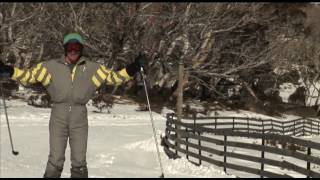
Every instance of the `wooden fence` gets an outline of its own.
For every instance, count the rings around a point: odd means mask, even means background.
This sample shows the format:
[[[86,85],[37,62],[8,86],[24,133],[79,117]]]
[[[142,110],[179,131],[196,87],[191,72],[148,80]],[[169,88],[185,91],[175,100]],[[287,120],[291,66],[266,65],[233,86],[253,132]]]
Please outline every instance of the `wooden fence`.
[[[319,120],[313,119],[302,118],[290,121],[283,122],[270,119],[266,120],[250,118],[230,117],[212,117],[202,118],[194,116],[193,118],[187,119],[184,118],[181,122],[177,121],[175,114],[167,114],[166,135],[162,140],[164,149],[168,156],[175,158],[180,157],[179,152],[184,155],[192,162],[196,164],[201,165],[203,161],[222,167],[226,173],[228,169],[232,169],[258,175],[261,177],[291,177],[290,175],[277,173],[271,171],[265,168],[266,165],[288,170],[310,177],[320,177],[320,172],[310,169],[311,165],[320,166],[320,158],[311,152],[320,151],[320,144],[315,142],[301,139],[297,137],[292,137],[292,135],[299,136],[304,135],[319,134]],[[276,141],[280,144],[291,144],[306,150],[305,152],[294,149],[289,149],[272,146],[268,146],[267,141]],[[251,151],[259,152],[259,157],[251,154],[243,154],[227,150],[231,147],[241,148]],[[244,137],[251,138],[261,141],[257,144],[248,142],[229,140],[233,137]],[[255,163],[260,164],[254,167],[250,167],[246,164],[233,163],[228,159],[249,161]],[[285,156],[290,160],[278,159],[273,159],[269,154]],[[197,159],[197,163],[190,159]],[[215,159],[212,155],[217,156]]]

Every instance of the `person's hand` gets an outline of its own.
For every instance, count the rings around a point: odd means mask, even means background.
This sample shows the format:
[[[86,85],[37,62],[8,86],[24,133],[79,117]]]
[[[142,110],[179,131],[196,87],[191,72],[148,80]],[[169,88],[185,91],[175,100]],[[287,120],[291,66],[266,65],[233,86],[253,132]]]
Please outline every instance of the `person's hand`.
[[[9,76],[10,77],[13,75],[14,69],[12,66],[5,65],[0,59],[0,76],[3,77]]]
[[[5,64],[0,60],[0,71],[4,68]]]
[[[138,68],[141,69],[141,66],[145,72],[146,58],[146,56],[145,55],[140,53],[135,59],[136,66],[140,67]]]
[[[126,68],[126,70],[129,76],[134,76],[136,73],[141,71],[141,67],[145,73],[146,71],[146,66],[147,62],[146,57],[144,54],[140,53],[135,59],[133,63],[129,64]]]

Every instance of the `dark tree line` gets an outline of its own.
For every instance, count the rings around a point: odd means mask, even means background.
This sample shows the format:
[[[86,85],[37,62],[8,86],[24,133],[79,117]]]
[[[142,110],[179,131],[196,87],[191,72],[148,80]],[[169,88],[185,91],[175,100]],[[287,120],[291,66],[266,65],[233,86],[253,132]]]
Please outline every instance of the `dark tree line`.
[[[280,83],[289,82],[297,83],[294,75],[295,71],[304,81],[302,85],[307,87],[306,94],[310,96],[314,94],[320,94],[319,89],[315,89],[315,84],[319,79],[319,34],[318,29],[319,7],[311,3],[160,3],[89,3],[0,3],[0,53],[1,59],[16,66],[27,68],[39,62],[59,57],[63,54],[62,39],[64,34],[71,31],[78,31],[85,39],[85,55],[94,61],[98,61],[113,69],[118,69],[133,61],[135,56],[142,51],[148,56],[148,85],[150,89],[151,98],[160,109],[165,105],[170,105],[174,107],[175,102],[178,71],[178,61],[183,60],[185,68],[184,95],[186,99],[197,99],[208,102],[218,101],[225,105],[233,107],[244,107],[249,100],[256,103],[265,101],[274,102],[280,101],[277,97]],[[100,93],[111,93],[133,97],[139,102],[145,102],[140,76],[136,76],[135,81],[117,88],[111,87],[101,88]]]

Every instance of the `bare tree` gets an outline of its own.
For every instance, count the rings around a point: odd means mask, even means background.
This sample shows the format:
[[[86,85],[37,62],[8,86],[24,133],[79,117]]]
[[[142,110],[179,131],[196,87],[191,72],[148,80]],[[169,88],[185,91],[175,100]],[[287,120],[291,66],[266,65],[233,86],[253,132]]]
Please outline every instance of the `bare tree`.
[[[29,67],[37,62],[51,59],[62,54],[62,39],[64,34],[71,31],[76,31],[82,34],[85,39],[85,54],[94,61],[100,62],[113,69],[118,69],[133,61],[135,56],[141,52],[146,53],[148,58],[148,86],[152,89],[151,93],[163,93],[165,101],[173,100],[178,77],[178,63],[182,58],[185,68],[184,90],[192,92],[191,94],[210,94],[216,98],[229,99],[230,97],[216,87],[223,80],[230,81],[246,90],[250,96],[258,101],[262,98],[254,85],[255,80],[261,78],[265,74],[270,74],[274,67],[288,67],[294,62],[300,62],[308,67],[310,63],[314,66],[313,71],[319,72],[318,50],[313,38],[315,33],[305,33],[315,31],[315,21],[317,14],[317,10],[308,11],[314,7],[308,3],[166,3],[154,3],[150,2],[138,3],[114,3],[0,3],[0,19],[1,57],[6,60],[13,59],[16,66],[23,67]],[[315,82],[320,75],[309,76],[309,71],[306,76],[311,80],[307,82]],[[269,67],[261,72],[262,67]],[[302,63],[301,59],[309,59]],[[133,88],[139,88],[139,86],[129,86]]]

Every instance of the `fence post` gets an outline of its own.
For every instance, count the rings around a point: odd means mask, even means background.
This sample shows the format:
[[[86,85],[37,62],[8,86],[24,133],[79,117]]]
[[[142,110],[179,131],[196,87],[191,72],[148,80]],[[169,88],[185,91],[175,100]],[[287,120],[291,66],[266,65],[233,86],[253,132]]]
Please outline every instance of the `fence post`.
[[[193,115],[194,125],[193,132],[194,136],[195,135],[195,131],[196,123],[196,116],[194,112]]]
[[[201,143],[200,136],[200,132],[198,132],[199,138],[198,143],[199,151],[198,149],[199,153],[199,157],[200,155],[199,160],[199,165],[201,165],[201,157],[200,159],[201,155]],[[196,113],[193,113],[194,125],[194,136],[196,133],[195,129],[196,125]]]
[[[215,116],[215,130],[217,129],[217,117]],[[216,131],[215,131],[216,132]],[[215,133],[216,134],[216,133]]]
[[[262,132],[264,135],[265,130],[264,127],[264,122],[260,117],[260,119],[262,123]]]
[[[198,132],[199,138],[198,142],[199,154],[199,164],[200,166],[202,162],[201,159],[201,143],[200,136],[200,132]]]
[[[247,131],[249,135],[249,118],[247,116]]]
[[[271,123],[271,132],[273,132],[273,121],[274,120],[270,119]]]
[[[296,122],[295,124],[296,121],[294,119],[294,123],[293,132],[294,136],[296,136],[295,132],[296,126]]]
[[[263,146],[261,153],[261,165],[260,178],[263,178],[262,172],[264,171],[264,160],[263,162],[264,157],[264,153],[265,149],[264,151],[265,145],[265,139],[263,135],[262,137],[262,148]]]
[[[307,167],[308,173],[307,178],[310,178],[310,163],[311,165],[310,161],[307,161]],[[311,149],[309,146],[307,150],[307,154],[310,158],[311,153]]]
[[[311,130],[311,136],[313,133],[312,127],[313,121],[312,120],[308,120],[310,121],[310,124],[311,128],[310,126]]]
[[[226,168],[227,158],[226,154],[227,150],[227,144],[226,146],[227,142],[227,137],[228,136],[224,135],[224,171],[226,174]]]
[[[284,122],[282,122],[282,133],[284,136]]]
[[[306,135],[305,134],[304,130],[305,131],[304,129],[305,125],[305,119],[303,119],[303,127],[302,131],[303,135],[302,136]]]
[[[187,154],[186,152],[186,158],[189,160],[188,152],[189,154],[188,147],[188,127],[186,127],[186,150]]]
[[[178,150],[177,152],[178,147],[178,143],[177,142],[178,138],[177,131],[177,126],[175,123],[175,147],[176,145],[175,149],[175,153],[178,157]]]
[[[235,121],[235,117],[233,117],[233,123],[232,130],[234,130],[234,129],[235,123],[234,125]]]

